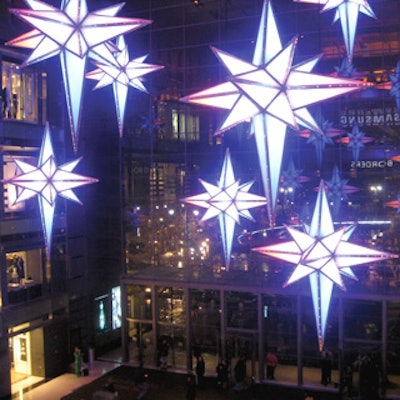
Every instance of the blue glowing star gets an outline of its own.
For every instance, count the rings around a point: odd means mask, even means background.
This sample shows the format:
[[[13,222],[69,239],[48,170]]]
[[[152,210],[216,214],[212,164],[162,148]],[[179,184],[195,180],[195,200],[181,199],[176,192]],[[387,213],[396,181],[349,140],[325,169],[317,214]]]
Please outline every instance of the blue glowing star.
[[[315,131],[319,128],[306,107],[317,102],[361,89],[369,85],[359,81],[324,76],[309,73],[321,57],[315,57],[296,66],[292,65],[298,38],[293,39],[286,47],[282,47],[272,7],[269,1],[265,0],[252,64],[241,60],[223,51],[213,48],[214,52],[230,73],[228,81],[200,92],[184,97],[182,101],[222,108],[231,111],[216,133],[221,133],[245,121],[252,121],[252,131],[255,135],[264,191],[267,198],[267,208],[270,225],[275,225],[275,211],[286,130],[288,126],[297,130],[299,124]]]
[[[309,178],[301,175],[302,170],[296,169],[293,160],[290,160],[289,164],[287,169],[282,172],[281,185],[281,190],[288,194],[289,199],[293,199],[295,192],[301,187],[301,183],[305,182],[309,180]]]
[[[57,167],[50,136],[50,131],[48,123],[46,123],[38,163],[36,167],[17,159],[14,160],[21,173],[9,179],[1,181],[4,183],[14,185],[21,189],[14,203],[22,202],[35,196],[38,196],[43,230],[47,252],[50,253],[51,245],[51,236],[57,195],[81,204],[81,202],[71,189],[99,181],[97,179],[80,175],[72,172],[79,162],[81,158]]]
[[[367,0],[293,0],[296,2],[304,2],[318,4],[324,4],[322,12],[336,8],[336,12],[334,18],[334,22],[340,19],[347,55],[347,56],[351,64],[353,56],[355,38],[358,20],[358,15],[360,12],[375,19],[376,17]]]
[[[347,200],[349,193],[353,193],[361,190],[355,186],[347,185],[349,179],[341,179],[340,175],[339,168],[335,165],[333,169],[331,179],[326,181],[326,185],[328,189],[328,199],[332,202],[333,206],[333,214],[336,218],[339,213],[340,205],[342,200]]]
[[[110,63],[96,62],[97,69],[86,74],[87,78],[99,81],[94,89],[98,89],[111,84],[113,85],[113,89],[116,108],[117,118],[120,136],[122,137],[123,133],[123,124],[129,85],[143,92],[148,93],[142,82],[142,76],[159,69],[164,68],[161,66],[143,63],[147,56],[143,56],[139,58],[129,61],[129,56],[128,49],[125,43],[123,36],[119,36],[117,40],[117,50],[114,55],[115,59],[114,63]]]
[[[352,132],[347,133],[348,137],[348,148],[352,150],[353,160],[355,161],[359,161],[359,157],[361,149],[364,147],[364,144],[373,141],[373,138],[367,137],[366,137],[364,132],[360,130],[358,124],[355,122],[353,125]]]
[[[334,284],[345,290],[345,286],[342,279],[342,275],[356,279],[351,267],[362,264],[382,261],[389,258],[396,258],[396,255],[371,249],[347,242],[355,228],[355,224],[342,228],[335,232],[323,183],[321,182],[311,224],[303,232],[291,227],[286,227],[293,240],[288,242],[253,249],[254,251],[292,263],[298,264],[285,285],[289,285],[305,277],[309,277],[316,321],[319,349],[323,348],[329,308]]]
[[[202,218],[202,221],[218,216],[222,238],[226,268],[229,269],[235,224],[240,222],[238,217],[243,217],[250,220],[254,220],[248,209],[261,206],[266,204],[266,200],[264,197],[249,193],[249,190],[253,184],[253,181],[242,184],[235,180],[229,150],[227,150],[221,172],[220,179],[217,187],[200,179],[201,183],[207,192],[194,196],[185,198],[181,201],[208,209]]]
[[[89,13],[87,7],[86,0],[62,0],[60,9],[38,0],[24,0],[31,9],[9,9],[12,13],[33,26],[35,29],[8,42],[8,45],[34,49],[23,65],[28,65],[39,62],[56,55],[60,55],[73,146],[76,153],[78,145],[83,85],[87,58],[91,57],[97,60],[104,60],[113,61],[107,42],[111,39],[125,33],[143,27],[152,21],[132,18],[114,17],[123,6],[123,3]]]
[[[389,76],[392,86],[391,84],[390,94],[394,97],[395,97],[397,109],[399,113],[400,111],[400,61],[398,61],[397,64],[396,69],[394,74],[389,74]]]

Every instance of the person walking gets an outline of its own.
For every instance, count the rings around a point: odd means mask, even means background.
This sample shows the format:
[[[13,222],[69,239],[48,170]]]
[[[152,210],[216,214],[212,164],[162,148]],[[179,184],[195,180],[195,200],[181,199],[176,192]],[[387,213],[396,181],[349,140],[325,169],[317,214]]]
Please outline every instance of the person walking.
[[[186,391],[186,400],[195,400],[196,398],[196,389],[195,378],[192,373],[187,376],[186,383],[187,386]]]
[[[197,384],[199,388],[203,388],[204,386],[204,382],[205,366],[205,362],[203,357],[201,356],[203,355],[198,355],[197,358],[196,368]]]
[[[75,375],[78,377],[82,376],[81,375],[82,361],[81,352],[80,348],[76,346],[74,350],[74,363]]]
[[[275,353],[269,350],[266,356],[267,380],[268,379],[274,380],[275,378],[275,368],[277,367],[278,363],[278,359]]]
[[[224,359],[219,362],[216,368],[217,376],[217,387],[219,391],[222,391],[228,388],[228,369],[226,361]]]
[[[234,368],[234,372],[236,383],[234,390],[239,391],[243,390],[244,383],[246,376],[246,365],[245,360],[243,356],[241,356],[237,362]]]

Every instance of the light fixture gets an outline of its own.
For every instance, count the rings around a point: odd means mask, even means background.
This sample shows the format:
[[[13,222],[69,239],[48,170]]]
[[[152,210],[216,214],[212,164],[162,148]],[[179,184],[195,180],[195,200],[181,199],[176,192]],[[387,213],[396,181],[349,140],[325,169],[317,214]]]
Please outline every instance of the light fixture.
[[[285,228],[294,240],[277,244],[251,249],[267,256],[274,257],[297,265],[285,285],[289,285],[305,277],[309,277],[310,284],[316,322],[319,348],[321,352],[324,344],[328,313],[334,284],[344,290],[345,286],[341,276],[356,279],[351,267],[363,264],[368,264],[398,257],[394,254],[371,249],[347,242],[357,226],[351,225],[335,231],[327,199],[323,181],[321,181],[310,227],[306,226],[304,232],[289,226]]]
[[[15,201],[17,203],[31,198],[37,195],[39,203],[46,250],[49,256],[51,248],[51,237],[56,201],[58,195],[81,204],[81,202],[72,190],[72,189],[99,181],[97,179],[77,174],[72,172],[78,164],[81,159],[80,158],[57,167],[51,140],[49,124],[46,123],[38,162],[36,167],[18,159],[14,159],[20,173],[12,177],[1,182],[17,186],[21,189]]]

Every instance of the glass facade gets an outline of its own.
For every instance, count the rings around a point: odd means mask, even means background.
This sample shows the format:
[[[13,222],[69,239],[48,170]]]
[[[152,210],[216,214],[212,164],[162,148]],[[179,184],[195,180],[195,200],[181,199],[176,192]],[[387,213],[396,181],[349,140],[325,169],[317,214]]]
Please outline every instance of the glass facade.
[[[125,205],[126,269],[123,279],[126,294],[127,318],[121,321],[129,327],[129,358],[154,366],[185,370],[194,368],[199,352],[205,357],[207,373],[214,374],[217,363],[224,357],[232,370],[240,356],[245,356],[247,374],[261,381],[267,381],[265,356],[269,350],[277,354],[279,363],[274,376],[277,383],[331,389],[348,394],[363,394],[365,382],[374,382],[376,376],[366,380],[365,370],[372,364],[379,373],[379,392],[386,395],[398,395],[400,352],[395,332],[398,321],[398,292],[400,280],[398,259],[360,265],[353,268],[356,279],[343,276],[343,288],[334,286],[325,335],[326,351],[323,355],[318,346],[316,319],[308,279],[285,286],[296,265],[253,252],[252,248],[286,242],[291,239],[286,226],[302,229],[310,224],[316,199],[316,191],[322,179],[329,188],[327,195],[335,231],[355,223],[356,228],[349,241],[368,248],[399,254],[397,189],[399,184],[398,143],[399,117],[395,99],[387,89],[395,71],[399,46],[399,13],[394,13],[387,1],[379,2],[377,25],[365,19],[360,20],[353,65],[346,68],[339,24],[332,25],[329,13],[320,13],[320,6],[288,1],[273,2],[283,46],[295,35],[299,35],[294,64],[323,53],[315,74],[348,77],[380,86],[312,105],[309,110],[322,129],[323,135],[301,128],[287,130],[276,210],[276,224],[271,226],[265,207],[251,209],[254,220],[242,217],[235,228],[229,267],[225,266],[219,218],[205,218],[206,208],[183,203],[183,199],[204,192],[201,181],[218,185],[225,152],[229,148],[236,178],[242,183],[255,180],[250,192],[263,195],[253,126],[247,120],[220,135],[214,135],[230,111],[179,103],[181,98],[224,82],[229,74],[212,51],[211,46],[248,62],[252,60],[263,1],[228,1],[207,0],[196,2],[178,0],[167,2],[154,0],[132,6],[134,15],[153,20],[149,33],[140,37],[142,45],[151,50],[151,60],[166,67],[161,74],[152,74],[147,83],[153,98],[136,109],[123,140]],[[356,153],[349,137],[356,123],[364,138]],[[322,365],[326,365],[325,353],[329,359],[329,379],[325,382]],[[368,390],[375,391],[375,383]]]

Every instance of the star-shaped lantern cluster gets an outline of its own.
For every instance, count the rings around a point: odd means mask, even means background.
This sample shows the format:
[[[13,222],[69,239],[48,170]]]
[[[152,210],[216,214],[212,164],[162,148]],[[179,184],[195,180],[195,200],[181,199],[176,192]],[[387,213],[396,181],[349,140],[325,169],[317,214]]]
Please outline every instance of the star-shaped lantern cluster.
[[[85,75],[88,79],[99,80],[94,89],[98,89],[106,86],[112,84],[113,88],[118,125],[121,138],[123,134],[123,125],[128,92],[128,87],[131,86],[143,92],[148,92],[142,82],[142,77],[147,74],[159,69],[163,68],[163,66],[143,63],[147,56],[143,56],[129,61],[129,53],[123,36],[117,37],[117,48],[114,54],[115,59],[113,63],[100,61],[94,63],[98,68]]]
[[[18,175],[6,180],[2,180],[2,183],[14,185],[19,188],[19,193],[15,201],[17,203],[27,200],[35,196],[38,196],[43,231],[47,253],[50,254],[52,229],[57,195],[61,196],[67,199],[82,204],[72,189],[98,181],[97,179],[80,175],[72,172],[79,163],[80,158],[57,167],[50,135],[50,129],[48,123],[46,123],[38,162],[36,167],[18,159],[13,159],[19,171]]]
[[[374,13],[367,0],[293,0],[296,2],[303,2],[324,5],[322,12],[334,9],[336,9],[334,18],[334,22],[340,20],[344,40],[348,59],[351,64],[353,58],[355,38],[357,29],[358,19],[359,12],[373,18],[377,18]]]
[[[290,226],[286,228],[293,240],[286,242],[252,249],[254,251],[295,264],[297,265],[285,285],[289,285],[305,277],[309,277],[316,321],[319,349],[323,350],[328,313],[334,284],[344,290],[345,286],[342,277],[344,276],[356,279],[351,267],[397,257],[397,255],[368,248],[347,242],[355,229],[355,224],[335,231],[329,207],[323,182],[321,181],[311,223],[303,232]]]
[[[204,221],[218,216],[224,252],[225,264],[226,268],[229,269],[231,254],[235,225],[240,222],[238,217],[243,217],[253,221],[253,218],[248,209],[265,205],[266,198],[248,192],[253,185],[253,181],[242,184],[235,179],[229,150],[227,149],[219,180],[218,185],[214,185],[205,181],[200,179],[201,183],[207,192],[182,199],[183,202],[208,209],[201,219]]]
[[[112,50],[113,45],[109,41],[118,36],[147,25],[152,22],[144,19],[115,17],[125,3],[118,4],[93,12],[88,11],[86,0],[62,0],[60,9],[38,0],[24,0],[31,9],[9,9],[12,13],[34,27],[33,30],[6,43],[10,45],[34,50],[23,65],[29,65],[42,61],[56,55],[60,55],[73,146],[75,153],[78,148],[79,133],[82,104],[82,96],[86,64],[89,57],[95,60],[112,64],[116,62]]]
[[[324,100],[365,88],[370,84],[359,81],[314,74],[310,72],[319,60],[319,56],[293,66],[294,55],[298,41],[296,37],[283,48],[279,35],[273,10],[270,1],[265,0],[263,8],[255,50],[252,62],[247,62],[216,48],[212,50],[230,73],[227,82],[182,98],[181,101],[216,107],[229,110],[228,114],[216,133],[222,133],[244,121],[252,121],[252,131],[255,136],[264,191],[267,199],[267,209],[271,227],[275,224],[275,211],[286,131],[288,127],[298,130],[300,125],[317,132],[321,131],[306,107]]]

